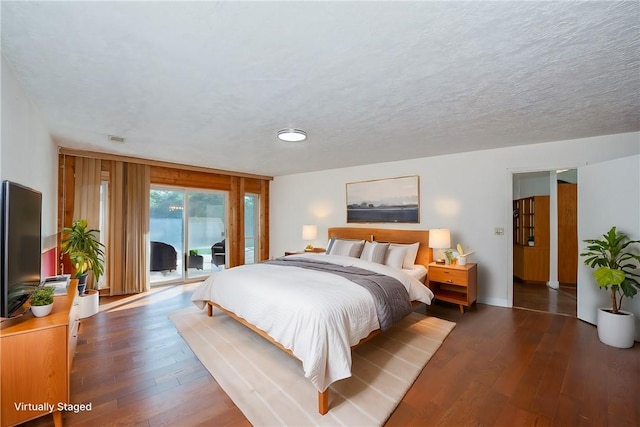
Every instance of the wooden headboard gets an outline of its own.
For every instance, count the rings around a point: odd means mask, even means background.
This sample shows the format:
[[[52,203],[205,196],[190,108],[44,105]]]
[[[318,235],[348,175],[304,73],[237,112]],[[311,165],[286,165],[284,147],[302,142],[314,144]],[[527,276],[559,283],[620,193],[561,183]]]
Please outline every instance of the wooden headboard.
[[[418,242],[420,243],[416,259],[416,263],[426,266],[432,261],[432,250],[428,247],[429,234],[429,230],[410,230],[390,229],[368,228],[340,227],[333,227],[328,229],[328,238],[358,239],[360,240],[397,243],[403,243],[408,244]]]

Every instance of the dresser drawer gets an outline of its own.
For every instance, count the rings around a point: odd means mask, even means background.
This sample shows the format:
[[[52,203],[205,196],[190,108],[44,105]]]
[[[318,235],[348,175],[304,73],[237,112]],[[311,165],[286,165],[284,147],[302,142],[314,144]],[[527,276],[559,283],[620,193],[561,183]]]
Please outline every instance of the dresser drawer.
[[[468,285],[468,275],[467,271],[461,270],[457,270],[450,268],[441,268],[430,266],[428,273],[428,279],[431,281],[445,283],[450,283],[458,285]]]

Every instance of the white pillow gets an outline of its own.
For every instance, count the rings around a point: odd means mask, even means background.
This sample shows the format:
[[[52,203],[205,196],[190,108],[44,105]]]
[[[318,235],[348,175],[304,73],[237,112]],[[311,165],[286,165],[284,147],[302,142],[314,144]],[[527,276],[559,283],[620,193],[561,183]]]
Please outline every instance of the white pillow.
[[[406,249],[405,256],[403,263],[402,268],[406,269],[410,269],[414,267],[419,247],[419,242],[411,244],[391,244],[391,247],[396,246],[404,247]]]
[[[406,254],[407,248],[403,246],[394,245],[390,245],[388,249],[384,264],[398,269],[402,269],[403,262]]]
[[[331,245],[329,255],[340,255],[354,257],[359,257],[362,251],[364,244],[364,240],[355,240],[335,239]]]
[[[384,264],[385,259],[386,255],[389,245],[388,243],[370,242],[365,242],[363,250],[360,256],[360,259],[377,263]]]

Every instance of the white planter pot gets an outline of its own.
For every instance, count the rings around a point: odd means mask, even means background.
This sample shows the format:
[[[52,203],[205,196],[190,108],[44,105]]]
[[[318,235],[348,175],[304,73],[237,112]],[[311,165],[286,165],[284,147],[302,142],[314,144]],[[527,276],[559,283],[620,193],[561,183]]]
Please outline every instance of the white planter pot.
[[[635,329],[634,320],[634,314],[620,309],[619,314],[613,314],[600,307],[597,313],[597,330],[600,341],[607,345],[619,348],[631,348],[634,344]]]
[[[84,294],[79,297],[79,318],[81,319],[89,317],[99,312],[99,292],[96,290],[90,290]]]
[[[51,313],[53,306],[53,302],[52,304],[41,306],[31,306],[31,310],[35,317],[43,317],[48,315]]]

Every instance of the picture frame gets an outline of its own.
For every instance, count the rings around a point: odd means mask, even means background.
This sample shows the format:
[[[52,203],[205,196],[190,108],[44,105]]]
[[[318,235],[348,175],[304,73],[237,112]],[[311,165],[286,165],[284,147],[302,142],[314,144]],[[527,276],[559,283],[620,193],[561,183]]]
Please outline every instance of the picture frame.
[[[419,175],[346,183],[346,201],[347,223],[420,223]]]

